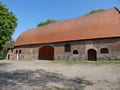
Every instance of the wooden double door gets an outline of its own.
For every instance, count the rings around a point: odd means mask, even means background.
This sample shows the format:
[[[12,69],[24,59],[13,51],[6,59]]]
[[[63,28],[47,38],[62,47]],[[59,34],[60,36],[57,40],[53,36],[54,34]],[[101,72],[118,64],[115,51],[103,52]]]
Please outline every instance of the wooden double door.
[[[44,46],[43,48],[42,46],[39,50],[39,59],[48,60],[54,60],[54,48],[50,46]]]

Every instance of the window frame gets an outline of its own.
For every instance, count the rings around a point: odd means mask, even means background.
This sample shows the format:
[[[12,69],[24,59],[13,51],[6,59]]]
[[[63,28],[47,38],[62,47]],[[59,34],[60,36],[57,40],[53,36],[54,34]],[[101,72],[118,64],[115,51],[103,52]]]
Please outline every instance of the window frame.
[[[15,53],[18,54],[18,50],[17,49]]]
[[[65,44],[64,47],[64,51],[66,52],[70,52],[71,50],[71,44]]]
[[[79,53],[79,51],[77,50],[73,50],[73,54],[76,55],[80,54]],[[76,52],[77,52],[77,53],[76,54]]]
[[[21,52],[21,48],[19,51],[19,54],[21,54],[22,50]]]
[[[100,51],[101,54],[109,54],[109,49],[107,48],[101,48]]]

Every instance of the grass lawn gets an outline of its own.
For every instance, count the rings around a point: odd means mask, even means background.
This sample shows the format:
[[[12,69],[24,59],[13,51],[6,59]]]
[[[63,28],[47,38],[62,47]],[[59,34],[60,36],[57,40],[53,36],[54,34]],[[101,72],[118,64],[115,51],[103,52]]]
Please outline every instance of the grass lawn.
[[[53,60],[55,61],[47,60],[1,60],[0,63],[1,63],[5,62],[3,63],[8,62],[27,62],[40,61],[46,61],[46,63],[50,63],[59,64],[65,64],[69,65],[76,64],[86,64],[97,65],[110,64],[120,64],[120,61],[114,61],[116,60],[112,61],[61,61]],[[47,62],[48,61],[50,62]]]
[[[71,64],[69,65],[74,64],[92,64],[96,65],[109,64],[120,64],[120,61],[53,61],[52,63],[65,64],[69,64],[67,65]]]

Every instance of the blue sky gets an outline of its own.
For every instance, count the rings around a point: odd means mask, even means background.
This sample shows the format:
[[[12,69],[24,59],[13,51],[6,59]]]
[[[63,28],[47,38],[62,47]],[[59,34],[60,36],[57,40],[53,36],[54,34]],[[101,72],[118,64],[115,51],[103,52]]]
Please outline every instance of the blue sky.
[[[10,8],[10,12],[11,11],[15,14],[18,19],[18,25],[12,37],[13,37],[14,40],[23,32],[30,29],[35,28],[36,28],[38,23],[41,22],[42,22],[48,19],[53,19],[61,21],[61,20],[65,20],[70,19],[81,16],[90,11],[96,9],[107,9],[111,8],[115,6],[120,6],[120,0],[0,0],[3,4],[5,4],[7,8]]]

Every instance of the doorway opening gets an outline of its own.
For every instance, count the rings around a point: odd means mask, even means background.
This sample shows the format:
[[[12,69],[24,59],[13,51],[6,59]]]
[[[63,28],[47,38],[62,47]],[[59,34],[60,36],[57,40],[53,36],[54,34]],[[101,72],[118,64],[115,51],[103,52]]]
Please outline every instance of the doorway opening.
[[[97,55],[96,50],[92,49],[89,49],[88,52],[88,60],[91,61],[97,61]]]
[[[39,59],[48,60],[54,60],[54,48],[50,46],[44,46],[43,48],[42,46],[39,50]]]
[[[10,60],[10,54],[8,54],[8,60]]]

